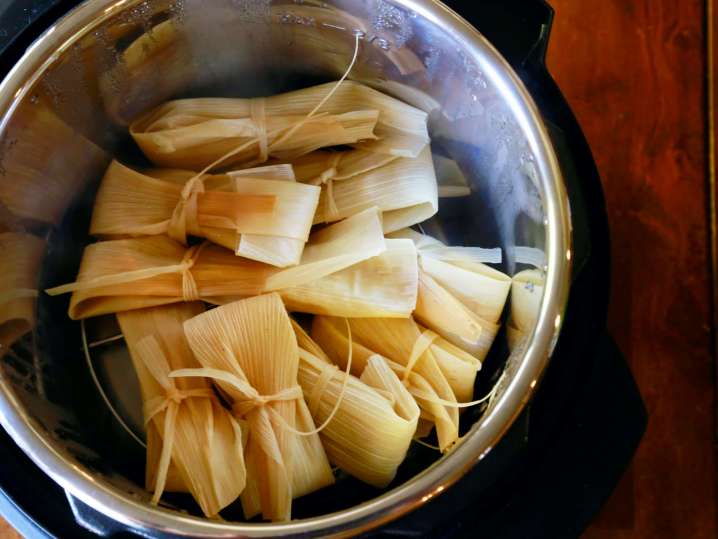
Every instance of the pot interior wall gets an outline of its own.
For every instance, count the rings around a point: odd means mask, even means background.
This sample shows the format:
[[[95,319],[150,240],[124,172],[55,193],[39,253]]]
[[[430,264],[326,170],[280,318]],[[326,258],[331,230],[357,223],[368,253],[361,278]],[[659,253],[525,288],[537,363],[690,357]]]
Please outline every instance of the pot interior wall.
[[[85,244],[94,194],[103,171],[113,155],[136,167],[148,164],[126,134],[126,126],[138,114],[170,98],[201,96],[260,97],[338,78],[352,57],[356,33],[360,36],[360,55],[351,77],[429,111],[433,154],[467,179],[473,193],[468,197],[443,199],[439,215],[423,226],[426,231],[453,244],[504,248],[503,270],[513,274],[526,267],[516,258],[516,246],[542,250],[545,242],[544,215],[537,170],[524,136],[494,78],[463,45],[426,17],[383,0],[270,2],[265,0],[137,1],[74,38],[36,80],[21,91],[15,110],[7,117],[0,142],[0,211],[3,229],[31,234],[46,239],[46,254],[35,275],[39,290],[74,280]],[[149,499],[144,490],[144,450],[135,438],[143,436],[138,384],[121,340],[90,347],[91,371],[83,350],[82,325],[67,318],[68,297],[51,298],[41,292],[36,303],[36,315],[9,332],[2,359],[5,378],[46,439],[69,459],[134,497]],[[347,508],[378,495],[378,491],[345,476],[335,486],[294,502],[294,516],[299,518]],[[510,353],[502,331],[479,377],[476,395],[488,392]],[[416,444],[392,486],[401,484],[439,458],[436,452]],[[88,340],[94,342],[117,333],[113,318],[90,320],[85,327]],[[169,505],[198,515],[198,509],[187,495],[167,496]],[[464,426],[480,419],[482,409],[472,408],[464,413]],[[227,512],[227,519],[242,518],[240,509]]]

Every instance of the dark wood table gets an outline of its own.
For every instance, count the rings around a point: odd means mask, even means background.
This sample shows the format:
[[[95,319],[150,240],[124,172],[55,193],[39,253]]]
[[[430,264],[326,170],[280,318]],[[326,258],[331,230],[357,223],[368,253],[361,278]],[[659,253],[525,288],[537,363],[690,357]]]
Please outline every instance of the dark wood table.
[[[585,534],[585,538],[717,538],[716,518],[715,417],[715,375],[713,357],[713,295],[711,265],[710,186],[708,178],[706,2],[698,0],[550,0],[557,11],[549,55],[549,67],[567,97],[590,142],[601,174],[606,196],[612,237],[612,291],[609,324],[612,334],[628,358],[649,412],[648,430],[629,471],[598,519]]]
[[[613,286],[609,328],[629,359],[649,411],[649,428],[634,461],[614,495],[584,537],[612,539],[715,538],[718,534],[716,522],[716,476],[714,443],[715,383],[712,347],[713,297],[711,265],[710,186],[708,179],[708,144],[706,78],[708,62],[705,31],[706,5],[700,0],[551,0],[557,12],[548,64],[576,113],[592,147],[604,182],[612,234]],[[0,538],[17,537],[9,526],[0,524]]]

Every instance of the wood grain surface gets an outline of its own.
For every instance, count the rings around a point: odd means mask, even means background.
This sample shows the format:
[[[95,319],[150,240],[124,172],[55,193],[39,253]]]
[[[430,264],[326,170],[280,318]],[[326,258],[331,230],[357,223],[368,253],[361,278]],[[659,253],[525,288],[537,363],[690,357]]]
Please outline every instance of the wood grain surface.
[[[612,295],[608,326],[628,359],[649,410],[648,430],[629,471],[598,519],[586,533],[585,538],[716,538],[716,477],[714,441],[714,376],[711,340],[712,321],[707,184],[705,9],[703,0],[552,0],[556,15],[549,55],[549,68],[566,95],[585,132],[597,161],[606,194],[612,238]]]

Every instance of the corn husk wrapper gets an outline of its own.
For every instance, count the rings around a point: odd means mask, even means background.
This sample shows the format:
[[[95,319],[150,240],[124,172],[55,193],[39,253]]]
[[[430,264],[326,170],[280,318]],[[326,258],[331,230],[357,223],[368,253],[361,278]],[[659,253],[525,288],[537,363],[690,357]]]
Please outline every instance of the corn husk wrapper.
[[[226,231],[217,231],[211,239],[216,243],[235,249],[238,255],[279,267],[286,267],[299,264],[306,240],[283,236],[251,234],[241,234],[237,247],[235,233]],[[246,169],[236,172],[229,172],[225,175],[205,175],[204,178],[225,178],[225,189],[229,186],[233,177],[248,178],[256,178],[292,182],[296,181],[292,165],[273,165]],[[179,182],[183,184],[193,177],[195,173],[177,169],[155,169],[145,172],[150,176],[171,181]],[[293,204],[285,212],[281,212],[283,218],[289,220],[298,230],[305,222],[310,208]],[[218,181],[212,187],[216,189],[221,188],[222,183]],[[280,211],[284,202],[280,197]],[[309,199],[302,199],[308,203]]]
[[[489,248],[458,246],[449,246],[434,237],[420,233],[410,228],[406,228],[386,235],[390,238],[401,238],[410,239],[414,242],[421,257],[428,258],[434,258],[445,262],[454,263],[471,262],[481,264],[500,264],[503,260],[501,248]],[[505,280],[506,276],[501,273],[497,274],[489,267],[488,273],[501,280]]]
[[[364,106],[356,101],[351,103],[340,99],[347,91],[341,89],[353,83],[344,83],[318,113],[310,117],[312,111],[337,83],[323,85],[274,96],[250,99],[204,98],[186,99],[167,102],[144,115],[131,124],[130,133],[143,151],[156,165],[197,170],[216,165],[227,166],[238,163],[262,163],[270,157],[290,159],[327,146],[355,143],[362,140],[376,138],[374,131],[381,110],[374,106]],[[341,101],[342,107],[336,107],[337,96]]]
[[[35,102],[27,99],[19,103],[3,133],[2,175],[4,179],[0,187],[0,209],[9,211],[13,216],[45,223],[58,224],[78,193],[83,191],[88,184],[96,179],[109,162],[109,155],[57,115],[49,98]]]
[[[291,268],[281,269],[239,257],[224,248],[210,244],[197,245],[188,249],[183,245],[165,236],[157,236],[109,241],[92,244],[85,248],[76,282],[47,290],[52,295],[73,292],[68,313],[73,320],[97,315],[200,299],[213,303],[225,303],[230,300],[259,294],[277,288],[293,289],[340,271],[365,259],[382,253],[386,248],[378,211],[373,209],[319,231],[312,238],[304,251],[300,265]],[[317,303],[316,309],[324,309],[330,299],[317,295],[312,301]]]
[[[327,420],[341,398],[337,411],[319,435],[331,462],[354,477],[379,488],[387,486],[395,476],[397,468],[403,461],[414,434],[420,411],[414,400],[381,356],[373,356],[365,365],[361,379],[338,370],[319,347],[298,324],[293,323],[300,350],[300,358],[298,379],[315,422],[322,425]]]
[[[239,163],[263,162],[269,157],[286,160],[295,158],[323,147],[352,144],[376,153],[414,157],[429,143],[426,113],[356,82],[344,81],[313,118],[306,118],[337,84],[330,83],[265,98],[245,99],[228,99],[208,98],[171,101],[146,114],[131,125],[131,134],[147,156],[157,165],[198,170],[212,164],[229,153],[235,154],[221,161],[223,166]]]
[[[186,191],[187,185],[175,181],[184,174],[176,169],[164,180],[136,172],[115,161],[108,168],[96,198],[90,233],[104,237],[166,234],[180,242],[186,242],[187,235],[206,238],[235,251],[239,255],[269,263],[277,259],[285,265],[298,263],[305,243],[308,238],[319,195],[319,188],[284,180],[285,171],[279,167],[265,167],[247,170],[235,175],[207,175],[193,181],[194,173],[184,172],[186,181],[195,182],[195,191]],[[270,179],[278,168],[282,180]]]
[[[348,317],[408,318],[416,307],[417,299],[418,272],[416,262],[416,251],[413,243],[407,240],[385,239],[386,250],[379,255],[322,278],[289,288],[282,289],[280,293],[288,309],[292,311]]]
[[[99,87],[105,109],[114,122],[125,127],[144,110],[177,94],[197,79],[196,64],[188,60],[192,54],[191,45],[187,37],[186,28],[181,28],[176,18],[170,18],[152,26],[142,25],[142,34],[128,44],[126,48],[112,58],[116,63],[105,68],[99,77]],[[103,37],[109,43],[127,43],[127,37],[119,34],[132,34],[137,32],[137,23],[124,25],[120,23],[107,30],[108,35]]]
[[[321,488],[333,482],[333,476],[316,433],[310,436],[314,438],[313,451],[304,453],[307,444],[297,444],[293,430],[297,426],[297,416],[305,405],[297,379],[299,351],[289,318],[279,296],[275,293],[242,300],[214,309],[185,322],[184,327],[191,348],[204,368],[194,371],[193,375],[210,376],[231,401],[233,415],[246,421],[248,433],[245,455],[248,476],[247,487],[241,497],[245,516],[250,517],[259,509],[266,520],[285,521],[291,519],[291,502],[294,495],[292,477],[295,466],[310,466],[317,472],[313,489]],[[174,376],[187,376],[191,371],[175,371]]]
[[[43,239],[24,233],[5,232],[0,234],[0,251],[2,255],[0,264],[2,279],[0,283],[0,356],[5,354],[5,349],[34,328],[35,324],[35,305],[38,294],[37,285],[40,267],[47,246]]]
[[[461,170],[458,164],[455,160],[437,154],[433,154],[433,161],[437,179],[439,198],[452,198],[465,197],[470,195],[471,191],[468,180]]]
[[[431,420],[436,427],[441,451],[449,449],[458,438],[458,408],[452,404],[469,401],[473,394],[473,386],[480,363],[476,359],[430,333],[410,319],[358,319],[348,319],[352,332],[353,354],[352,373],[363,373],[372,356],[380,354],[399,377],[407,382],[409,391],[414,397],[420,409],[422,418]],[[314,319],[311,336],[331,359],[340,366],[344,366],[348,338],[340,319],[321,316]]]
[[[511,351],[530,335],[535,326],[539,311],[544,289],[545,274],[539,270],[525,270],[513,276],[511,291],[511,313],[507,328],[507,334]]]
[[[498,322],[511,286],[511,278],[477,260],[492,258],[492,250],[456,247],[448,247],[439,241],[412,231],[404,230],[390,236],[395,237],[410,237],[417,244],[419,255],[419,285],[415,318],[450,342],[481,360],[485,358],[492,345],[499,328]]]
[[[331,222],[350,216],[371,206],[377,206],[383,211],[384,232],[393,232],[423,221],[434,215],[438,209],[437,184],[429,147],[427,145],[415,159],[377,155],[370,152],[358,150],[339,152],[314,152],[293,161],[298,180],[316,185],[322,185],[322,192],[314,223]]]
[[[169,490],[189,490],[206,516],[215,516],[222,509],[237,499],[244,488],[246,473],[243,458],[242,435],[240,426],[221,405],[212,391],[209,383],[202,379],[175,379],[168,376],[173,369],[200,367],[189,347],[182,328],[183,322],[203,312],[204,308],[200,302],[131,311],[119,314],[118,319],[127,343],[135,370],[139,378],[144,405],[148,446],[146,476],[146,488],[154,493],[153,502],[159,501],[170,462],[162,460],[170,457],[175,476],[168,483]]]

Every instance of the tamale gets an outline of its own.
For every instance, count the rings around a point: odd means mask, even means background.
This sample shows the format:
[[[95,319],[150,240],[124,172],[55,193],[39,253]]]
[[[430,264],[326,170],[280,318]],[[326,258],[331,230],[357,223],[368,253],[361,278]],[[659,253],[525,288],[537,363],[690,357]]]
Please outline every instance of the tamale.
[[[276,256],[285,260],[288,256],[281,250],[288,245],[292,258],[289,263],[298,263],[305,243],[308,238],[319,196],[320,188],[290,181],[274,180],[269,176],[277,173],[286,174],[280,167],[264,167],[230,175],[204,175],[196,178],[193,172],[186,172],[186,182],[183,186],[176,181],[184,172],[176,170],[165,180],[142,174],[114,161],[105,174],[96,198],[90,232],[101,237],[165,234],[185,244],[187,235],[206,238],[235,251],[239,255],[267,262],[271,261],[271,256],[262,256],[252,247],[256,242],[272,255],[273,246],[277,251]]]
[[[47,290],[50,295],[73,292],[69,310],[70,318],[76,319],[134,309],[200,299],[215,303],[223,303],[233,299],[255,295],[278,287],[297,288],[383,252],[386,247],[378,211],[371,209],[318,231],[316,242],[310,239],[298,266],[282,269],[238,257],[224,248],[206,243],[188,248],[165,236],[152,236],[95,243],[85,248],[76,282]],[[316,295],[306,300],[320,309],[334,299]],[[368,301],[372,301],[375,290],[368,286],[355,290],[355,296],[366,291]],[[358,273],[357,278],[367,280],[376,263]],[[398,274],[393,282],[401,281],[403,274]],[[401,262],[406,262],[409,257],[401,256]]]
[[[163,491],[171,462],[183,484],[193,496],[206,516],[215,516],[222,509],[237,499],[244,488],[246,473],[243,458],[242,436],[240,427],[231,415],[222,407],[207,381],[200,379],[176,379],[168,377],[172,370],[200,366],[189,347],[183,331],[183,322],[203,312],[203,304],[195,302],[177,305],[157,307],[118,314],[118,320],[127,344],[140,383],[143,400],[148,444],[146,476],[146,488],[153,492],[153,503],[157,503]]]
[[[81,192],[102,173],[110,159],[109,155],[82,133],[80,125],[68,124],[66,120],[59,117],[49,96],[42,97],[43,91],[38,87],[38,99],[20,99],[11,119],[3,129],[4,147],[2,161],[2,175],[4,179],[0,185],[0,207],[4,207],[15,216],[37,222],[59,224],[77,193]],[[77,107],[62,107],[71,110]]]
[[[367,365],[373,355],[378,354],[386,358],[387,363],[402,380],[408,383],[408,390],[415,398],[423,417],[432,420],[436,427],[441,450],[446,451],[458,438],[458,401],[464,402],[471,398],[476,374],[480,367],[480,362],[470,355],[460,350],[418,325],[411,319],[348,318],[357,359],[357,367],[354,373],[363,372],[362,365]],[[348,338],[338,318],[320,316],[313,319],[312,337],[334,362],[342,368],[344,351]]]
[[[354,145],[366,140],[377,141],[358,145],[376,153],[414,157],[429,144],[426,113],[356,82],[344,81],[323,105],[317,115],[307,119],[308,114],[332,91],[337,83],[329,83],[269,97],[248,99],[202,98],[170,101],[142,116],[130,126],[130,132],[145,154],[157,165],[198,170],[214,163],[229,153],[234,154],[221,161],[222,166],[250,162],[262,163],[270,157],[285,160],[295,158],[324,147],[349,144]]]
[[[511,279],[506,275],[480,262],[480,260],[496,260],[494,250],[466,247],[449,247],[435,239],[405,228],[389,237],[410,237],[417,246],[419,254],[419,284],[416,310],[413,315],[422,323],[455,345],[483,360],[491,347],[499,327],[498,322],[511,286]]]
[[[512,280],[511,295],[511,312],[507,328],[507,333],[509,340],[509,345],[511,349],[515,347],[533,331],[539,311],[545,283],[545,274],[539,270],[524,270],[515,275]]]
[[[337,152],[319,151],[300,157],[292,162],[299,181],[323,187],[317,211],[314,218],[315,223],[332,222],[352,215],[369,207],[376,206],[383,212],[384,231],[389,233],[423,221],[434,215],[438,208],[437,184],[430,149],[427,145],[415,159],[379,155],[360,150]]]
[[[249,519],[258,507],[264,518],[273,521],[285,521],[291,519],[291,502],[294,495],[292,481],[293,467],[307,465],[302,459],[324,459],[323,466],[316,467],[317,462],[311,462],[317,472],[313,488],[320,488],[332,482],[333,476],[325,455],[297,451],[307,446],[295,444],[297,415],[301,415],[301,408],[306,406],[297,380],[299,351],[289,318],[279,296],[275,294],[267,294],[228,304],[209,311],[185,322],[184,329],[190,346],[204,368],[174,371],[173,376],[203,376],[212,378],[231,402],[232,413],[246,422],[248,434],[245,457],[249,485],[241,497],[245,514]],[[318,436],[315,432],[312,436],[318,441]]]
[[[355,317],[408,318],[416,307],[418,276],[416,260],[416,251],[411,241],[404,240],[385,239],[386,251],[374,257],[316,280],[308,281],[303,284],[279,290],[287,307],[291,311],[347,317]]]
[[[197,81],[196,63],[187,60],[193,54],[191,44],[187,37],[186,28],[175,17],[154,24],[147,20],[141,24],[143,33],[133,40],[138,28],[137,23],[117,24],[102,30],[102,38],[120,48],[104,61],[115,64],[104,65],[99,78],[99,88],[106,112],[117,125],[127,126],[138,114],[186,89],[190,83]],[[86,62],[96,61],[97,51],[92,47],[91,55]],[[120,49],[126,43],[126,49]]]
[[[296,239],[289,237],[252,234],[241,234],[236,252],[240,256],[279,267],[285,267],[295,265],[299,263],[305,243],[305,239]],[[259,178],[295,182],[295,177],[292,165],[274,165],[268,166],[256,167],[235,172],[228,172],[224,175],[204,175],[203,178],[214,178],[223,179],[227,177]],[[184,183],[193,177],[196,173],[175,169],[153,169],[145,174],[162,179]],[[221,234],[215,234],[211,239],[216,243],[228,246],[235,241],[235,235],[228,231],[221,231]],[[296,222],[297,227],[304,223],[301,213]],[[216,189],[221,188],[222,182],[212,183],[212,188]],[[232,181],[227,179],[226,186]],[[298,213],[296,207],[293,212]]]
[[[320,425],[331,418],[319,435],[331,462],[354,477],[379,488],[387,486],[395,476],[398,467],[404,459],[415,432],[420,411],[413,398],[380,356],[371,357],[365,366],[361,379],[338,370],[297,323],[293,323],[300,351],[298,379],[315,422]],[[339,401],[339,405],[334,415],[330,416]]]
[[[2,279],[0,283],[0,356],[4,355],[5,349],[34,328],[35,322],[35,303],[38,295],[37,284],[40,266],[46,247],[45,240],[29,234],[10,232],[0,233],[0,251],[3,255],[0,259],[0,264]]]

